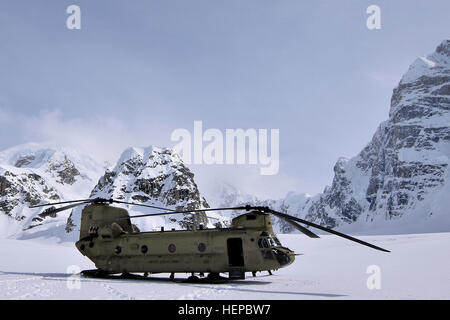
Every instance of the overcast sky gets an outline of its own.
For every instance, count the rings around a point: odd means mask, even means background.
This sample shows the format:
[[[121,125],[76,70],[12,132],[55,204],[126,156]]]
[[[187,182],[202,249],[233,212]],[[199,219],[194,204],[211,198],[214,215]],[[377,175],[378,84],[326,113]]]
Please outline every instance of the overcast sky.
[[[432,52],[442,40],[450,38],[450,1],[361,1],[235,0],[125,1],[41,0],[37,1],[1,0],[0,8],[0,149],[31,141],[47,141],[76,148],[99,160],[115,161],[127,146],[174,146],[169,137],[177,127],[193,131],[193,120],[202,120],[204,129],[259,128],[280,130],[280,170],[277,176],[260,176],[258,166],[191,166],[203,190],[223,180],[262,197],[278,198],[290,190],[315,194],[332,182],[334,164],[338,157],[353,157],[369,142],[379,123],[387,119],[392,90],[415,58]],[[381,30],[369,30],[366,26],[366,7],[376,3],[381,9]],[[71,3],[81,7],[81,30],[68,30],[66,9]]]

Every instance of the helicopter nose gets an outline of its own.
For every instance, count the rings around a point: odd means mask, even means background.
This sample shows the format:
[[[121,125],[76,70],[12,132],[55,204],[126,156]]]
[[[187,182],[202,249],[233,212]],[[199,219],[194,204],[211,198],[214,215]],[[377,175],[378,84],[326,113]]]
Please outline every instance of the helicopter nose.
[[[295,253],[292,251],[286,248],[287,249],[278,249],[274,250],[275,255],[280,265],[280,267],[283,267],[288,265],[294,262],[295,258]]]
[[[289,251],[289,252],[288,254],[291,262],[289,263],[293,263],[295,261],[295,257],[296,255],[294,251]]]

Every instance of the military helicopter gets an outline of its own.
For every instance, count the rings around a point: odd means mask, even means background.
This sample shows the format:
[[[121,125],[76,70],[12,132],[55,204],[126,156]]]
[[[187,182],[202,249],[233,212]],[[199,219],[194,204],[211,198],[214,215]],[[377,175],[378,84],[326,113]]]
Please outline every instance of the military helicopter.
[[[95,198],[37,205],[29,208],[69,204],[59,208],[53,207],[46,209],[46,213],[56,213],[86,204],[81,213],[80,237],[75,245],[80,252],[94,263],[97,269],[81,272],[85,276],[102,277],[116,274],[129,275],[133,273],[142,273],[146,276],[156,273],[170,273],[170,279],[174,281],[175,273],[192,273],[188,280],[198,280],[197,273],[201,278],[207,273],[207,279],[212,280],[227,279],[220,276],[221,273],[228,273],[228,280],[245,279],[245,273],[250,272],[255,276],[256,272],[267,271],[271,275],[273,270],[288,266],[294,262],[296,254],[281,244],[273,230],[270,214],[287,222],[310,238],[319,238],[319,236],[300,224],[316,228],[378,250],[389,252],[385,249],[314,223],[261,206],[246,206],[223,208],[210,208],[191,210],[175,210],[148,205],[126,202],[113,199]],[[221,210],[240,210],[246,212],[232,219],[230,228],[205,228],[201,225],[191,230],[166,230],[147,232],[142,232],[130,221],[137,218],[177,214],[195,214]],[[115,203],[147,207],[164,211],[156,213],[130,216],[126,209],[111,206]]]

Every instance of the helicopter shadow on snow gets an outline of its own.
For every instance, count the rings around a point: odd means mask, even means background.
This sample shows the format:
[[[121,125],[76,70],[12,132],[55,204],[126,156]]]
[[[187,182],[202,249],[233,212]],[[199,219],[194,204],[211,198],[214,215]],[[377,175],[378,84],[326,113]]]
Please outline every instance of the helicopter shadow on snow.
[[[268,281],[240,280],[232,280],[224,279],[221,281],[212,281],[206,278],[199,279],[198,281],[193,282],[183,278],[178,278],[171,280],[165,277],[156,277],[154,276],[146,277],[138,275],[131,275],[131,277],[114,276],[108,276],[100,278],[86,277],[79,274],[57,273],[44,273],[22,272],[0,271],[0,276],[5,275],[27,276],[40,277],[44,280],[57,281],[67,281],[72,277],[74,277],[81,282],[91,283],[100,282],[109,282],[113,283],[120,282],[128,282],[137,283],[141,282],[160,283],[171,283],[175,285],[191,286],[198,288],[204,288],[211,289],[210,285],[216,285],[221,289],[229,291],[233,291],[253,293],[281,294],[286,295],[290,295],[311,296],[327,298],[335,298],[344,297],[347,296],[343,294],[308,292],[282,291],[272,290],[261,290],[242,286],[259,286],[271,284],[272,282]],[[269,277],[267,276],[261,275],[256,278]],[[227,285],[222,288],[220,286],[222,285]]]
[[[146,281],[151,282],[155,282],[179,284],[228,284],[232,283],[249,284],[262,285],[272,283],[267,281],[235,280],[230,280],[225,278],[213,281],[206,278],[201,278],[196,281],[191,281],[186,278],[176,278],[172,280],[167,277],[144,276],[136,274],[130,274],[126,276],[118,275],[110,275],[99,277],[89,276],[85,276],[81,274],[59,273],[48,273],[28,272],[0,271],[0,277],[4,275],[29,276],[36,277],[40,277],[44,280],[48,280],[65,281],[70,278],[73,277],[83,282],[109,281],[114,282],[142,282]]]

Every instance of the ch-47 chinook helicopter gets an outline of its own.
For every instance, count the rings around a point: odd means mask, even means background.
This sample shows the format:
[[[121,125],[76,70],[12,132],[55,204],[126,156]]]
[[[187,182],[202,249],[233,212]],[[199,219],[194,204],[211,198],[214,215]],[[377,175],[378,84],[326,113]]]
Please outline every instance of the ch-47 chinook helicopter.
[[[37,205],[32,208],[72,203],[60,208],[48,208],[46,213],[56,213],[82,205],[86,205],[82,211],[80,229],[80,238],[76,243],[77,249],[95,263],[97,270],[82,271],[84,275],[98,277],[116,274],[127,275],[133,273],[142,273],[146,275],[156,273],[170,273],[170,279],[173,280],[175,273],[192,273],[188,280],[198,280],[197,274],[201,276],[207,273],[210,280],[225,279],[220,277],[220,273],[228,273],[228,279],[245,279],[245,272],[252,272],[254,277],[256,272],[277,270],[294,262],[296,253],[281,244],[273,230],[270,215],[274,215],[290,224],[301,232],[312,238],[320,237],[299,223],[316,228],[381,251],[389,251],[350,236],[290,215],[275,211],[267,207],[248,206],[225,208],[210,208],[180,211],[147,205],[132,203],[111,199],[96,198]],[[229,228],[203,228],[201,225],[193,230],[181,230],[142,232],[131,223],[131,219],[154,216],[177,214],[194,214],[219,210],[241,210],[246,212],[234,218]],[[167,211],[156,213],[130,216],[126,209],[110,206],[114,203],[140,206]]]

